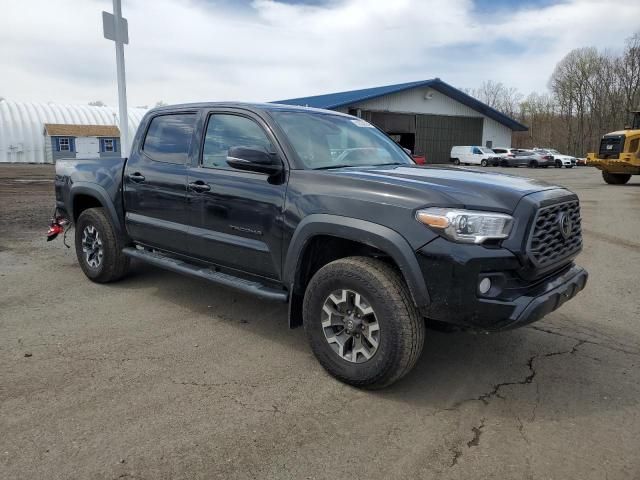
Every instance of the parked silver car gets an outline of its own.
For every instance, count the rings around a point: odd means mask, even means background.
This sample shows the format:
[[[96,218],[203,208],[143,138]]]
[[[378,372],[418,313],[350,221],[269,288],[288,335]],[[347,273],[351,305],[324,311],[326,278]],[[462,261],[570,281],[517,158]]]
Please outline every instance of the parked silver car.
[[[562,154],[554,149],[546,149],[538,148],[533,151],[546,155],[551,155],[554,160],[554,164],[556,168],[562,168],[563,166],[566,168],[571,168],[577,165],[577,159],[571,156]]]
[[[518,150],[505,156],[500,159],[499,165],[505,167],[514,167],[525,166],[531,168],[547,168],[550,166],[554,166],[554,159],[552,155],[536,151],[528,150]]]

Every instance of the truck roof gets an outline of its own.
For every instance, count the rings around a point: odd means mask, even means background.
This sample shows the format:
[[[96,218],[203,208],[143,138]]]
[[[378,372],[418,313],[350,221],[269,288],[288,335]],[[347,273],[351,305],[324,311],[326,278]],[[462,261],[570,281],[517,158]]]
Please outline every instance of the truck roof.
[[[209,108],[232,107],[241,108],[252,111],[293,111],[324,114],[330,114],[340,116],[350,117],[350,115],[335,111],[310,107],[289,105],[273,103],[261,103],[247,102],[229,101],[227,102],[199,102],[167,105],[154,108],[150,110],[154,112],[171,111],[178,109],[186,109],[193,108],[198,109]]]

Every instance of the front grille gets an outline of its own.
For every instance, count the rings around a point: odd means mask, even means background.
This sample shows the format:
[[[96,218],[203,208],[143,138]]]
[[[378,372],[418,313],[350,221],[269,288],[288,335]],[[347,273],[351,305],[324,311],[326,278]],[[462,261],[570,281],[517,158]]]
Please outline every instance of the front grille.
[[[576,200],[544,207],[538,210],[528,244],[527,253],[533,264],[538,268],[550,266],[578,252],[582,247],[581,219],[579,201]],[[566,229],[563,235],[563,225]]]
[[[606,136],[601,139],[601,141],[598,154],[598,158],[602,159],[606,159],[610,158],[617,159],[619,155],[622,151],[624,146],[625,139],[625,135],[617,135],[615,136]]]

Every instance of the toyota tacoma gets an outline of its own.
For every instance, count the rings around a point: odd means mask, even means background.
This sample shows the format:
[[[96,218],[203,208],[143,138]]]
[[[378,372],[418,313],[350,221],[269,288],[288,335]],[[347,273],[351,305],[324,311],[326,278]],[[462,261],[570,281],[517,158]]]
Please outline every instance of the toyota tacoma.
[[[131,258],[273,301],[287,302],[290,327],[303,325],[314,354],[325,369],[341,381],[360,387],[379,388],[392,384],[412,369],[422,351],[426,321],[486,333],[528,325],[558,308],[586,286],[587,272],[573,263],[582,248],[579,197],[564,188],[529,179],[454,167],[420,166],[381,130],[361,119],[336,112],[272,104],[200,103],[156,108],[146,114],[137,131],[128,158],[74,159],[57,161],[55,178],[56,210],[50,230],[52,237],[68,224],[75,226],[75,248],[81,269],[90,280],[100,283],[117,281],[127,273]]]

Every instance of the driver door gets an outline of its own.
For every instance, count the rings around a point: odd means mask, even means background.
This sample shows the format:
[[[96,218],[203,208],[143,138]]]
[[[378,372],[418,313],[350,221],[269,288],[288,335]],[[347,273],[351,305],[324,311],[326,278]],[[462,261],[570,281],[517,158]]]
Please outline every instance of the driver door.
[[[281,180],[275,180],[266,174],[234,169],[226,163],[229,147],[260,147],[277,152],[282,160],[283,154],[275,148],[276,142],[259,118],[248,113],[230,110],[208,112],[204,129],[205,133],[197,161],[188,171],[188,198],[190,217],[189,241],[192,254],[205,261],[218,265],[270,278],[279,278],[281,267],[281,222],[286,188],[285,175],[280,175]]]

